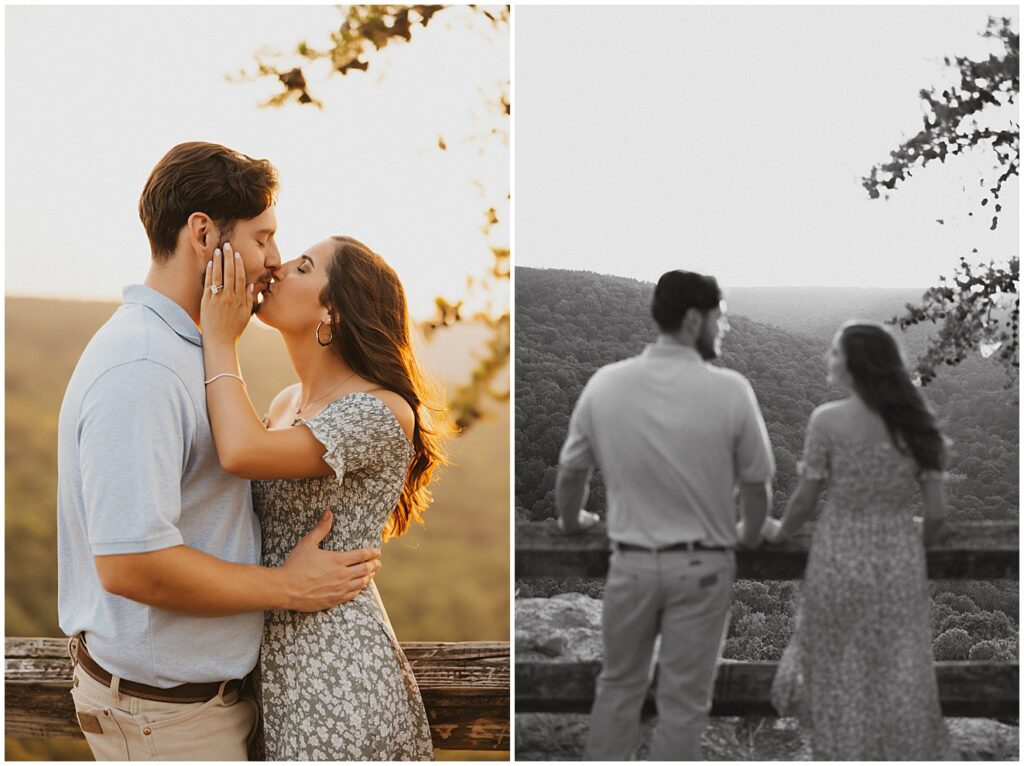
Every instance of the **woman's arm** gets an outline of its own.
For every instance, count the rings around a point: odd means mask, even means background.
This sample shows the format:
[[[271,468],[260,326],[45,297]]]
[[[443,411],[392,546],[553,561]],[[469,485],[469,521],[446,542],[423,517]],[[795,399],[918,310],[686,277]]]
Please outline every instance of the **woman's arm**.
[[[945,524],[947,511],[944,494],[944,481],[940,478],[921,480],[920,485],[924,508],[924,544],[927,546],[939,543],[948,535],[949,531]]]
[[[767,538],[772,541],[780,539],[795,532],[808,520],[817,504],[824,481],[820,479],[811,479],[801,476],[796,489],[790,497],[783,515],[776,532],[766,534]]]
[[[796,532],[808,519],[817,505],[820,494],[828,474],[830,437],[826,422],[831,405],[822,405],[815,409],[809,418],[805,436],[803,457],[798,466],[798,484],[788,501],[781,521],[770,520],[765,526],[764,534],[767,540],[772,541],[781,539]]]
[[[254,409],[243,384],[235,378],[224,377],[207,385],[207,407],[220,464],[228,472],[246,479],[299,478],[332,475],[333,469],[322,459],[325,449],[308,428],[292,428],[266,429]],[[238,369],[237,355],[233,344],[226,348],[222,342],[208,343],[204,337],[204,355],[209,378],[211,371],[229,371],[236,374]]]
[[[288,428],[268,430],[257,415],[240,376],[236,345],[238,339],[251,317],[252,295],[246,287],[244,268],[239,258],[225,244],[223,258],[215,254],[212,266],[208,266],[201,308],[204,358],[208,383],[206,389],[208,413],[220,463],[226,471],[247,479],[298,478],[330,475],[334,471],[323,461],[324,447],[307,428]],[[225,285],[215,296],[210,290],[210,285]]]

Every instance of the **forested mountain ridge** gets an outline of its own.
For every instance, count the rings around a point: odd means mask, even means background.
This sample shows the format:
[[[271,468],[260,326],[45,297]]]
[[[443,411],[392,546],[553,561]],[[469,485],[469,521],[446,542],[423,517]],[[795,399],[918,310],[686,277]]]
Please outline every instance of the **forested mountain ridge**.
[[[558,452],[566,432],[569,415],[583,385],[598,367],[639,353],[657,334],[648,309],[654,285],[627,278],[581,272],[516,268],[516,502],[518,519],[539,519],[554,516],[553,491]],[[880,291],[881,298],[863,290],[814,289],[815,306],[807,332],[794,332],[730,311],[731,331],[725,336],[720,364],[739,371],[751,381],[764,415],[777,460],[776,503],[783,502],[793,487],[807,419],[815,406],[843,395],[825,382],[825,356],[830,335],[850,315],[875,320],[897,312],[914,291]],[[1006,389],[1002,370],[981,360],[973,360],[946,371],[924,390],[952,442],[948,492],[954,519],[1016,518],[1018,509],[1018,418],[1015,392]],[[740,305],[785,305],[792,300],[791,288],[763,289],[745,288]],[[800,320],[799,306],[773,312],[773,320]],[[590,506],[600,511],[604,502],[603,489],[597,481]],[[821,329],[828,320],[834,320],[832,332]],[[887,297],[898,302],[886,309]]]

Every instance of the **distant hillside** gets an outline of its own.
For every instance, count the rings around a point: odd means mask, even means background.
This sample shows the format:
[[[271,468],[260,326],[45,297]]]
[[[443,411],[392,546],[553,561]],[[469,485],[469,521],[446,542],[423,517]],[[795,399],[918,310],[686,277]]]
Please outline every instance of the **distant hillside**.
[[[649,310],[653,285],[626,278],[571,271],[516,268],[516,284],[516,515],[536,520],[553,516],[553,491],[558,452],[566,432],[569,415],[583,385],[599,366],[636,354],[657,335]],[[825,356],[830,336],[843,320],[872,310],[876,319],[897,312],[905,295],[896,290],[885,294],[898,304],[891,306],[857,291],[820,289],[808,309],[814,323],[800,323],[800,307],[783,308],[794,296],[786,289],[767,288],[742,295],[730,305],[731,331],[726,335],[721,363],[746,375],[753,385],[765,418],[777,459],[776,504],[784,501],[795,484],[795,465],[800,456],[807,418],[815,406],[842,395],[825,383]],[[1018,411],[1014,391],[1005,390],[1002,369],[980,360],[945,370],[925,391],[954,442],[948,491],[955,517],[967,519],[1016,517],[1018,510]],[[765,307],[769,320],[757,314],[743,316],[739,307]],[[598,482],[591,505],[602,509],[605,496]],[[779,329],[784,321],[794,329]]]
[[[733,287],[723,285],[730,313],[740,314],[787,330],[830,339],[841,324],[850,319],[884,321],[901,312],[906,303],[919,301],[925,288],[904,288],[784,287],[772,288],[750,287]]]
[[[453,444],[453,466],[445,471],[436,487],[434,504],[426,516],[426,525],[385,546],[384,567],[377,580],[399,637],[403,640],[505,640],[508,635],[508,576],[509,404],[490,403],[487,416]],[[6,299],[6,539],[6,631],[8,635],[57,635],[55,517],[57,416],[67,382],[83,348],[99,326],[112,314],[118,304],[18,298]],[[277,333],[255,324],[243,335],[240,354],[243,373],[258,412],[264,411],[275,393],[296,379]],[[463,325],[435,333],[430,342],[421,344],[421,361],[442,382],[453,385],[464,379],[474,365],[472,354],[486,334],[485,328]]]

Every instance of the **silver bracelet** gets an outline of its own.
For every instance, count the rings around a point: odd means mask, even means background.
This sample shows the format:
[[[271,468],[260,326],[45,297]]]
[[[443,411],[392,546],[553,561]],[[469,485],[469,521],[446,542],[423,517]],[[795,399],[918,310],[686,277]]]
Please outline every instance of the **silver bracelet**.
[[[243,386],[245,385],[244,379],[239,375],[233,373],[225,372],[216,375],[204,381],[204,385],[208,385],[219,378],[228,377],[234,378],[242,382]]]

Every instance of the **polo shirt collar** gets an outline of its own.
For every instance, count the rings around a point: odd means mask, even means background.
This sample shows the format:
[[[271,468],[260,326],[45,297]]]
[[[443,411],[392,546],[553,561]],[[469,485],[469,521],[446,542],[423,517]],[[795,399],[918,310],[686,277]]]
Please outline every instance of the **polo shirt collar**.
[[[655,342],[647,345],[644,350],[643,355],[650,358],[665,358],[676,359],[691,362],[704,362],[703,358],[697,350],[691,347],[672,343]]]
[[[202,340],[200,332],[194,321],[182,307],[168,297],[145,285],[139,284],[128,285],[123,290],[123,304],[136,304],[144,306],[156,314],[178,335],[185,340],[198,346],[202,347]]]

